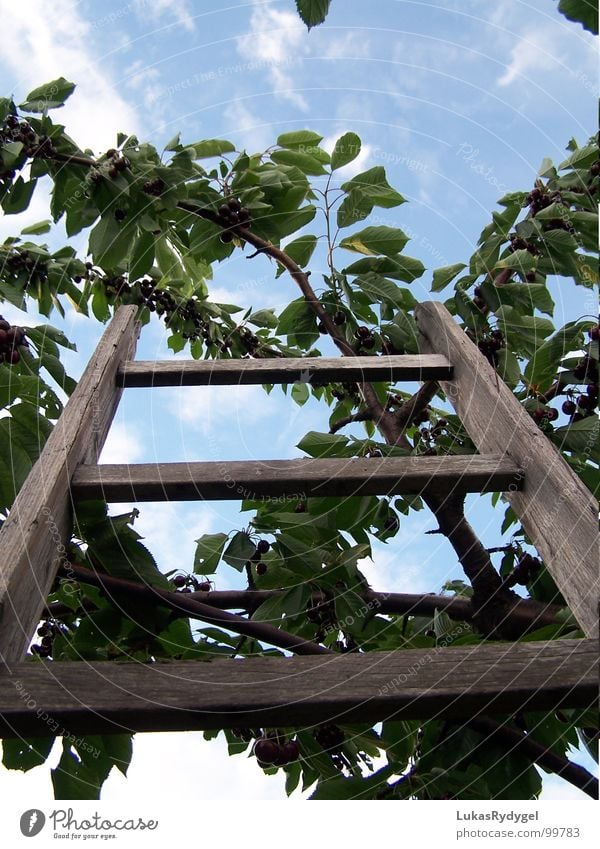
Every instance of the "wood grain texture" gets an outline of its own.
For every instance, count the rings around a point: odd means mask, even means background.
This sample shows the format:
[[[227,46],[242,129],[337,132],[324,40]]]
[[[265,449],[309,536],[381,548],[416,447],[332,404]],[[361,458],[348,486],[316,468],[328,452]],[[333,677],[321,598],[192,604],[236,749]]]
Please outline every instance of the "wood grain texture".
[[[124,363],[119,370],[117,378],[119,385],[127,387],[151,387],[209,385],[241,385],[272,383],[276,384],[300,382],[328,381],[333,382],[362,381],[438,380],[452,378],[452,366],[443,355],[388,355],[382,356],[371,356],[316,358],[237,359],[204,361],[188,360],[156,361],[141,361]]]
[[[93,356],[18,495],[0,532],[0,658],[10,662],[21,659],[29,642],[64,552],[64,544],[71,532],[71,504],[69,483],[72,473],[81,461],[95,462],[99,455],[121,394],[115,383],[116,370],[120,362],[133,356],[136,341],[135,306],[126,306],[119,309],[101,339]]]
[[[539,643],[497,644],[454,648],[339,655],[327,657],[261,658],[209,662],[131,663],[25,662],[0,671],[0,736],[43,735],[60,728],[74,734],[128,731],[156,731],[238,727],[310,726],[323,722],[378,722],[389,718],[420,719],[439,716],[468,718],[482,711],[487,714],[566,707],[585,708],[595,703],[597,695],[597,648],[594,640],[563,640]]]
[[[423,351],[445,354],[455,365],[453,382],[442,382],[442,388],[481,453],[503,453],[525,471],[526,483],[522,490],[507,493],[510,502],[560,590],[587,636],[598,636],[598,604],[600,592],[599,571],[598,504],[584,485],[533,421],[476,347],[456,323],[441,303],[429,302],[416,306],[416,318],[422,337]]]
[[[79,467],[72,479],[72,495],[78,500],[103,498],[108,501],[231,500],[277,497],[299,498],[321,496],[419,493],[426,490],[446,493],[452,491],[470,492],[503,491],[512,485],[519,486],[523,478],[517,466],[507,458],[472,455],[456,457],[423,457],[340,459],[304,459],[275,461],[241,461],[116,465],[87,465]]]

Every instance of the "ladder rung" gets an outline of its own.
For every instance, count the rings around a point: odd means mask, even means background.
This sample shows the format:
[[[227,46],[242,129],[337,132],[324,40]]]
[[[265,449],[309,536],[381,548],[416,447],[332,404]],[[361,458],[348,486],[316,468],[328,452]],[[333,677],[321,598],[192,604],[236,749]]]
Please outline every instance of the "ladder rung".
[[[250,359],[207,360],[133,361],[124,363],[117,375],[117,385],[129,387],[151,387],[203,385],[224,385],[307,382],[324,381],[337,382],[356,381],[447,380],[452,379],[453,367],[445,356],[434,354],[422,355],[368,356],[359,357]]]
[[[6,737],[48,734],[48,716],[71,733],[108,733],[124,728],[133,731],[160,731],[239,727],[308,725],[326,722],[379,722],[390,718],[422,720],[431,717],[472,717],[481,712],[509,714],[522,710],[555,711],[558,707],[585,709],[594,705],[597,697],[597,648],[595,640],[555,640],[548,642],[462,646],[435,651],[430,649],[340,654],[327,657],[260,658],[219,660],[209,663],[174,660],[163,664],[66,662],[15,664],[0,670],[0,735]],[[33,711],[23,699],[23,693],[35,701],[38,709]]]
[[[497,456],[463,456],[332,459],[311,459],[248,461],[223,461],[117,465],[82,465],[76,470],[72,479],[72,492],[76,500],[102,498],[108,501],[235,500],[285,496],[289,500],[307,497],[388,494],[417,494],[427,490],[442,492],[468,492],[507,491],[521,488],[524,474],[509,458]]]

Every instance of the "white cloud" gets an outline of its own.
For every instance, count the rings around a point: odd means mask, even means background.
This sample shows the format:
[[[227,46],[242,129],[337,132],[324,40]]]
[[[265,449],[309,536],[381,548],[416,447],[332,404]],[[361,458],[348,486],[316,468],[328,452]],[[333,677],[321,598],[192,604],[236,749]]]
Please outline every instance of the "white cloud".
[[[125,795],[129,801],[156,798],[158,782],[161,787],[161,799],[179,804],[184,800],[208,802],[235,798],[247,800],[280,800],[285,798],[283,770],[275,776],[266,776],[253,758],[245,754],[229,757],[224,735],[213,741],[204,741],[201,732],[140,734],[134,738],[134,753],[127,779],[114,769],[106,783],[102,796],[103,801],[121,801]],[[159,763],[161,772],[160,779],[156,771]]]
[[[184,425],[197,428],[205,434],[211,433],[216,441],[215,445],[207,449],[214,454],[218,453],[219,434],[223,432],[223,423],[227,421],[227,433],[232,436],[236,430],[241,442],[245,441],[248,427],[273,416],[279,403],[274,396],[266,396],[264,390],[259,386],[239,386],[187,387],[182,389],[170,390],[169,395],[165,396],[168,407]],[[241,444],[237,447],[241,450],[245,447]],[[216,455],[207,459],[219,459]]]
[[[250,153],[266,149],[273,140],[270,125],[258,117],[245,103],[238,99],[233,99],[225,108],[223,114],[226,120],[225,127],[225,134],[233,140],[239,139],[239,145],[243,145]]]
[[[64,76],[76,83],[78,87],[65,106],[56,113],[56,119],[67,126],[69,134],[84,146],[103,149],[114,144],[117,131],[138,132],[139,122],[134,111],[120,94],[117,86],[102,69],[103,60],[90,49],[92,26],[78,12],[76,6],[67,0],[54,0],[50,15],[48,5],[40,0],[13,3],[8,0],[0,0],[0,12],[6,37],[0,41],[0,61],[9,67],[19,81],[17,100],[23,99],[29,90],[59,76]]]
[[[125,463],[131,463],[139,460],[142,454],[140,436],[137,431],[121,422],[113,422],[101,454],[100,462],[120,464]]]
[[[364,32],[350,31],[338,37],[331,37],[331,32],[327,30],[323,30],[324,43],[322,51],[322,55],[327,58],[336,59],[347,59],[364,58],[369,56],[371,52],[371,45],[370,40],[366,37]]]
[[[509,85],[520,78],[529,77],[536,72],[558,70],[560,66],[564,67],[564,58],[560,51],[555,38],[556,30],[553,26],[541,27],[527,31],[516,43],[512,50],[510,62],[502,76],[497,81],[499,86],[504,87]]]
[[[175,23],[181,26],[189,32],[192,32],[195,28],[193,17],[190,11],[186,0],[135,0],[135,11],[142,20],[148,19],[155,22],[159,21],[164,17],[173,19]]]
[[[294,89],[294,80],[288,69],[291,64],[296,62],[299,57],[307,53],[306,29],[295,12],[278,10],[254,0],[254,6],[250,21],[250,32],[237,38],[237,49],[241,56],[250,62],[264,64],[273,85],[275,94],[281,98],[287,100],[302,111],[307,112],[308,105],[304,97]]]

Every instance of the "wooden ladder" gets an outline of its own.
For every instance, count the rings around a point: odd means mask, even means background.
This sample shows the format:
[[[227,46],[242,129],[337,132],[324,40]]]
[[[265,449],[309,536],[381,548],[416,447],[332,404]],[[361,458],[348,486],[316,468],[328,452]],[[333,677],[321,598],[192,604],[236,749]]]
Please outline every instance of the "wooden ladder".
[[[252,360],[133,362],[138,328],[133,305],[118,309],[14,504],[0,534],[0,737],[48,734],[49,724],[61,734],[301,725],[331,721],[375,723],[390,718],[456,717],[564,707],[586,708],[595,702],[597,692],[598,574],[597,506],[594,499],[442,305],[431,301],[416,308],[423,355]],[[208,663],[181,660],[158,664],[25,661],[24,656],[65,553],[64,545],[71,533],[74,502],[92,497],[112,501],[240,499],[240,488],[255,497],[301,493],[310,496],[439,492],[504,491],[588,639],[488,644],[448,649],[219,660]],[[472,456],[179,463],[99,466],[97,462],[124,387],[260,384],[326,381],[438,380],[481,454]]]

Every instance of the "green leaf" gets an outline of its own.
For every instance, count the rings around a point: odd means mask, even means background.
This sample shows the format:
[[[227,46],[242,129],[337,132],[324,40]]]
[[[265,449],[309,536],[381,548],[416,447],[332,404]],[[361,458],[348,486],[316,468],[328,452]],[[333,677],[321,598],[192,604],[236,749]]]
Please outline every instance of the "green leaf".
[[[524,375],[526,382],[538,386],[538,391],[543,392],[552,384],[562,359],[581,343],[582,330],[575,322],[567,325],[557,332],[549,339],[539,346],[527,364]]]
[[[170,139],[167,143],[164,148],[165,151],[177,151],[180,146],[180,139],[181,133],[179,132]]]
[[[94,284],[91,305],[93,313],[97,320],[103,322],[107,321],[110,315],[110,311],[106,294],[101,282],[99,282]]]
[[[378,206],[384,208],[391,208],[399,205],[405,202],[405,198],[390,186],[386,178],[385,169],[381,166],[375,166],[367,171],[360,173],[344,184],[340,187],[348,194],[354,190],[358,190],[370,200],[374,206]]]
[[[323,137],[315,132],[308,130],[299,130],[280,135],[277,139],[277,145],[284,148],[288,148],[292,149],[304,147],[315,147],[319,145]]]
[[[507,306],[502,306],[496,312],[500,328],[506,337],[508,346],[512,350],[531,355],[541,346],[545,338],[553,332],[554,326],[550,320],[534,316],[524,315],[514,308]]]
[[[274,329],[278,324],[278,319],[275,315],[273,309],[265,309],[267,308],[251,313],[247,320],[249,323],[259,327],[264,327]]]
[[[309,399],[310,395],[309,388],[307,383],[295,382],[292,387],[291,394],[292,399],[300,406],[303,406]]]
[[[223,554],[223,560],[230,565],[239,571],[243,570],[246,562],[252,557],[256,547],[246,532],[240,531],[235,534]]]
[[[57,767],[51,771],[51,776],[55,800],[99,800],[101,787],[112,765],[106,764],[105,759],[98,757],[96,764],[91,758],[85,763],[73,752],[67,738],[63,738],[63,753]],[[101,766],[109,767],[101,770]]]
[[[320,433],[313,431],[309,431],[301,440],[297,445],[298,448],[311,456],[315,458],[349,456],[348,451],[348,438],[339,434]],[[350,453],[354,453],[352,449]]]
[[[439,268],[434,271],[431,291],[436,292],[443,290],[460,271],[464,270],[467,266],[463,263],[457,263],[452,265]]]
[[[317,244],[317,236],[307,234],[300,237],[286,245],[284,249],[285,253],[289,256],[301,267],[306,267],[312,256]],[[276,276],[278,277],[286,270],[280,265]]]
[[[343,167],[357,158],[361,150],[361,140],[358,135],[352,132],[348,132],[341,136],[336,142],[331,157],[331,170],[334,171]]]
[[[133,752],[132,743],[133,734],[124,733],[120,734],[109,734],[100,736],[103,748],[106,755],[125,777],[130,764]]]
[[[298,13],[309,30],[313,27],[322,23],[325,19],[328,13],[331,0],[296,0],[296,5]]]
[[[136,280],[149,272],[152,267],[154,260],[154,248],[155,240],[153,234],[148,231],[144,231],[135,241],[133,247],[129,263],[129,272],[130,280]]]
[[[22,229],[21,231],[21,235],[40,235],[49,232],[51,228],[51,223],[52,223],[49,219],[45,219]]]
[[[77,346],[69,341],[64,332],[50,325],[45,324],[43,325],[38,325],[34,328],[28,328],[27,333],[30,338],[34,340],[36,344],[39,348],[44,346],[44,340],[48,339],[57,344],[70,350],[77,351]],[[34,331],[36,335],[34,339]]]
[[[22,446],[10,438],[10,418],[0,418],[0,507],[5,509],[11,506],[17,494],[24,482],[33,464],[33,460]]]
[[[19,108],[27,112],[41,113],[47,110],[61,107],[73,92],[75,88],[75,84],[68,81],[62,77],[61,77],[32,90],[27,96],[25,102],[20,104]]]
[[[592,143],[580,148],[575,149],[570,156],[558,165],[558,170],[564,170],[570,168],[587,168],[598,159],[598,147],[596,143]],[[597,26],[597,11],[596,9],[596,28]]]
[[[494,265],[494,269],[502,269],[504,268],[513,269],[524,273],[533,269],[537,264],[537,258],[525,249],[517,250],[502,259],[498,260]]]
[[[24,211],[29,205],[34,190],[37,183],[37,179],[33,179],[26,182],[20,175],[13,183],[11,188],[1,201],[2,208],[6,214],[17,214]]]
[[[275,150],[271,155],[271,159],[278,164],[296,167],[300,169],[304,174],[317,176],[325,174],[326,170],[319,161],[309,154],[296,149]]]
[[[374,204],[370,198],[358,189],[355,189],[350,192],[338,208],[337,215],[337,227],[344,228],[367,218],[371,212]]]
[[[215,139],[201,141],[188,146],[193,148],[196,159],[208,158],[212,157],[219,156],[225,153],[235,152],[236,148],[232,143],[226,140]]]
[[[227,534],[221,533],[214,534],[206,534],[196,540],[197,545],[194,560],[194,572],[198,574],[212,574],[215,572],[219,562],[226,542],[228,538]]]
[[[383,254],[388,257],[392,257],[402,251],[409,238],[401,229],[381,225],[368,227],[343,239],[339,246],[348,250],[370,256]]]
[[[425,269],[420,260],[402,255],[397,255],[393,257],[371,257],[359,260],[342,270],[344,274],[361,275],[372,272],[381,276],[408,282],[412,282],[423,274]]]
[[[586,452],[597,456],[598,452],[599,419],[595,416],[588,416],[585,418],[565,426],[557,428],[551,433],[551,438],[553,442],[563,449],[576,452]]]
[[[67,374],[63,365],[58,358],[48,353],[44,352],[41,357],[41,364],[61,388],[69,395],[72,393],[76,385],[76,381]]]
[[[168,341],[167,345],[174,353],[178,353],[179,351],[183,350],[186,344],[186,341],[181,333],[177,332],[173,332]]]
[[[277,333],[287,335],[291,344],[296,344],[308,348],[319,336],[315,314],[303,297],[288,304],[279,317],[277,328]]]
[[[90,233],[89,242],[89,251],[96,263],[106,268],[111,269],[118,265],[126,256],[133,236],[133,230],[129,227],[124,227],[117,222],[113,215],[109,212],[102,218]]]
[[[25,772],[44,763],[48,757],[55,741],[55,737],[35,737],[30,739],[24,738],[3,739],[2,744],[3,755],[2,760],[3,766],[7,769],[20,770]]]
[[[375,274],[368,274],[356,277],[354,284],[360,288],[371,300],[374,304],[384,301],[398,307],[406,309],[410,309],[414,307],[416,301],[412,295],[408,290],[400,288],[390,280]]]
[[[519,384],[521,377],[521,373],[518,359],[512,352],[505,348],[502,348],[496,354],[496,358],[497,362],[496,369],[499,375],[512,390]]]
[[[315,216],[317,210],[315,206],[311,205],[306,205],[294,211],[289,212],[279,216],[275,222],[274,222],[280,237],[284,237],[293,233],[300,229],[310,222]]]

